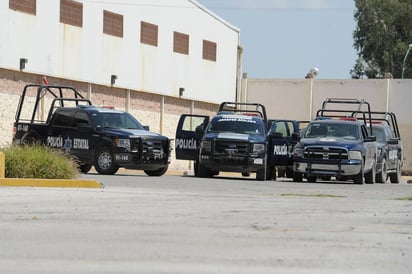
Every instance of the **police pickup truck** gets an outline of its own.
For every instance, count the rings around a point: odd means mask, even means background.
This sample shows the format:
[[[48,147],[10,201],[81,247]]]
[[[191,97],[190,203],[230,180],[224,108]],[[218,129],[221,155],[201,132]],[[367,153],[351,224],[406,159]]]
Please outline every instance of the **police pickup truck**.
[[[293,180],[296,182],[301,182],[304,176],[309,182],[314,182],[318,179],[324,179],[328,180],[332,177],[342,181],[351,180],[357,184],[364,184],[364,178],[366,183],[374,183],[377,164],[377,149],[376,138],[373,134],[373,126],[369,131],[366,125],[371,124],[371,113],[369,103],[363,100],[330,98],[323,102],[322,109],[318,110],[316,119],[310,123],[305,130],[303,135],[294,148],[294,169]],[[335,107],[329,108],[330,103]]]
[[[265,107],[263,105],[254,103],[244,103],[224,102],[220,104],[217,115],[211,119],[207,116],[185,114],[181,115],[176,132],[175,150],[176,154],[176,159],[194,161],[194,172],[197,177],[211,177],[220,173],[218,172],[239,172],[244,176],[248,176],[252,173],[256,173],[256,180],[264,180],[268,177],[267,160],[267,119]]]
[[[385,183],[389,178],[392,183],[400,183],[401,177],[401,170],[403,163],[403,147],[396,116],[394,112],[383,112],[371,111],[372,119],[372,124],[373,132],[376,138],[378,148],[377,153],[376,182],[379,183]]]
[[[99,174],[115,174],[120,167],[142,170],[149,176],[161,176],[167,171],[170,161],[170,141],[167,137],[148,131],[148,127],[143,127],[133,116],[128,113],[118,110],[93,106],[89,100],[85,99],[75,88],[66,86],[36,85],[26,85],[19,102],[14,124],[13,143],[18,145],[32,143],[44,144],[50,147],[64,150],[77,158],[81,172],[87,173],[93,165]]]

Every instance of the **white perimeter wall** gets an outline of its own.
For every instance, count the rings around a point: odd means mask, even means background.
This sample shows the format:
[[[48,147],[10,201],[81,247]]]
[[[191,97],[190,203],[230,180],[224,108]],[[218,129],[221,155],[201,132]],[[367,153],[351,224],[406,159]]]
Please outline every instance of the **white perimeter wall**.
[[[0,68],[19,70],[19,58],[27,58],[26,72],[46,75],[109,86],[111,74],[117,75],[116,87],[118,87],[179,97],[179,87],[185,88],[184,96],[186,98],[218,103],[222,101],[234,101],[236,96],[237,52],[239,42],[239,30],[219,18],[194,1],[188,0],[123,0],[118,4],[111,0],[87,1],[78,0],[83,4],[83,28],[60,23],[60,0],[37,0],[37,12],[35,16],[9,9],[9,1],[0,0]],[[124,31],[123,38],[103,34],[103,9],[123,15]],[[159,26],[158,48],[140,43],[140,24],[141,20]],[[173,31],[189,34],[189,56],[173,52]],[[203,39],[217,43],[217,62],[202,59]]]

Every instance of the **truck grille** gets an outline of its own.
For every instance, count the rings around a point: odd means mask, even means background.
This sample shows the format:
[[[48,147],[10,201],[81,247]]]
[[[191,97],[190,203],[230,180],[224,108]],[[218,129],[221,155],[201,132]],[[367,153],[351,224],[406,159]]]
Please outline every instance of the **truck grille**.
[[[304,153],[304,158],[312,159],[331,160],[347,160],[348,158],[348,152],[346,149],[333,147],[323,147],[309,146],[311,147],[306,147]]]
[[[167,142],[162,140],[156,139],[155,139],[133,138],[135,139],[131,139],[131,150],[133,151],[137,151],[141,158],[146,160],[150,159],[159,160],[157,159],[162,159],[168,156],[168,150],[169,150]]]
[[[228,141],[216,140],[215,145],[215,152],[218,153],[225,153],[238,154],[236,155],[243,154],[248,154],[249,150],[249,142],[238,142]]]

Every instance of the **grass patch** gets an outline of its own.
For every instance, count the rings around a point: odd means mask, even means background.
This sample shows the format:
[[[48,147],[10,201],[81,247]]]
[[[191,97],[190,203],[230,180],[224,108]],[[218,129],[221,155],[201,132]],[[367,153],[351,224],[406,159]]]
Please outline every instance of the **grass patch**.
[[[410,197],[397,198],[393,200],[409,201],[412,201],[412,196],[408,196]]]
[[[346,198],[346,196],[335,195],[329,194],[301,194],[287,193],[285,194],[280,194],[280,196],[285,197],[309,197],[326,198]]]
[[[72,157],[59,150],[52,149],[45,146],[36,145],[34,146],[13,146],[1,149],[5,154],[5,164],[6,178],[28,178],[51,179],[74,179],[78,174],[77,163]]]

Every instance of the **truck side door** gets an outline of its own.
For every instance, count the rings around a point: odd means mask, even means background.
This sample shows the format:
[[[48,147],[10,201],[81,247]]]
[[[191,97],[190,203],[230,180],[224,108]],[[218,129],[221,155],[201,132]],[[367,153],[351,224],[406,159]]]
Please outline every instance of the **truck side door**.
[[[175,146],[176,159],[185,160],[197,160],[198,158],[200,146],[200,142],[203,136],[204,131],[209,122],[209,117],[200,115],[183,114],[180,118],[178,124],[176,131]]]
[[[292,140],[292,133],[299,133],[299,126],[297,121],[291,120],[274,120],[271,124],[268,137],[269,141],[269,147],[270,161],[272,165],[282,165],[280,166],[291,164],[287,162],[291,159],[291,154],[294,146],[297,142]]]

